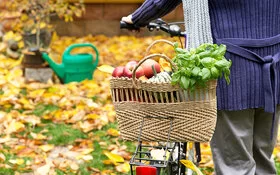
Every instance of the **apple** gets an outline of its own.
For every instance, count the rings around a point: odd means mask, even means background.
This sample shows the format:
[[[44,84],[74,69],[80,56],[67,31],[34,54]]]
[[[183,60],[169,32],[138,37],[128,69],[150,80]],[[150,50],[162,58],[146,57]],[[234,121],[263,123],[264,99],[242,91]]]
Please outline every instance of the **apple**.
[[[125,66],[132,65],[137,65],[139,63],[137,61],[133,60],[128,62],[127,62]]]
[[[152,65],[154,65],[156,72],[159,73],[160,71],[160,64],[156,61],[152,59],[147,59],[149,60],[144,61],[141,66],[144,70],[144,75],[148,78],[152,78],[150,77],[154,76],[153,69],[152,70]]]
[[[124,76],[130,78],[132,77],[132,73],[134,69],[138,63],[137,61],[130,61],[125,65],[124,70]],[[144,75],[144,71],[142,67],[140,67],[142,66],[138,67],[135,73],[136,78],[138,78]]]
[[[142,76],[144,76],[144,69],[140,66],[139,66],[136,71],[135,74],[137,79],[138,78]]]
[[[119,66],[117,67],[113,70],[112,75],[114,77],[122,77],[123,75],[124,70],[124,66]]]

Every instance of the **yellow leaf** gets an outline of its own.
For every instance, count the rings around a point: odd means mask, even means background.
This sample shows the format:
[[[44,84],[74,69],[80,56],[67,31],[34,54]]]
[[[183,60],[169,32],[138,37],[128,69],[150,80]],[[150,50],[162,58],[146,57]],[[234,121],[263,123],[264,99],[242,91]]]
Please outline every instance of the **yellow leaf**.
[[[82,128],[82,131],[86,133],[94,129],[95,127],[94,123],[92,123],[88,121],[83,121],[85,122],[79,122],[78,125],[80,128],[81,130]]]
[[[106,151],[104,151],[104,154],[112,161],[114,165],[118,165],[118,163],[123,163],[124,161],[123,157],[119,156],[119,155]]]
[[[36,170],[35,169],[35,174],[40,175],[48,175],[51,167],[50,166],[49,164],[46,164],[40,167]]]
[[[8,126],[7,131],[7,133],[11,133],[19,131],[25,128],[25,125],[23,123],[19,122],[12,121]]]
[[[107,170],[104,170],[100,173],[103,175],[109,175],[107,174],[113,175],[112,172],[112,170],[111,170],[105,169]]]
[[[18,46],[20,49],[24,47],[24,42],[22,41],[21,40],[18,44]]]
[[[96,114],[92,113],[85,116],[87,117],[84,118],[89,119],[94,119],[92,120],[100,118],[100,116]]]
[[[93,159],[92,155],[86,155],[82,157],[83,160],[88,161],[93,160]]]
[[[12,159],[8,161],[13,164],[22,165],[24,163],[24,159],[23,159],[17,158],[19,159]]]
[[[130,170],[130,166],[128,162],[123,163],[125,164],[121,164],[117,166],[116,165],[116,170],[119,172],[124,173],[128,173]]]
[[[51,41],[54,42],[59,40],[59,38],[56,32],[54,31],[52,35],[52,37]]]
[[[5,161],[6,159],[5,155],[2,153],[0,153],[0,161]]]
[[[29,33],[35,34],[36,33],[36,29],[34,29]]]
[[[160,66],[164,71],[168,71],[168,72],[172,71],[170,64],[170,63],[163,58],[159,58],[159,62]]]
[[[47,136],[45,136],[39,133],[38,134],[31,132],[30,134],[34,139],[39,140],[43,140],[47,138]]]
[[[15,145],[15,150],[19,151],[27,147],[24,145],[17,145],[16,147]]]
[[[196,175],[204,175],[202,173],[192,161],[188,160],[180,160],[181,163],[186,167],[192,170],[198,174]]]
[[[14,31],[10,31],[6,33],[5,34],[3,38],[4,41],[13,40],[18,41],[22,40],[22,36],[13,32]]]
[[[12,139],[10,137],[6,137],[4,138],[0,138],[0,143],[4,143],[10,141]]]
[[[111,128],[107,130],[107,134],[113,136],[117,137],[118,135],[119,137],[119,131],[115,129]]]
[[[46,89],[37,89],[39,90],[29,91],[29,97],[33,98],[37,98],[42,96],[44,94],[45,90]]]
[[[189,142],[188,146],[188,150],[194,149],[193,148],[193,142]]]
[[[94,78],[93,76],[94,80],[99,81],[103,81],[108,77],[112,75],[105,72],[103,72],[98,69],[96,70],[95,70],[94,74]]]
[[[91,148],[87,148],[89,149],[83,149],[83,151],[81,153],[85,155],[90,153],[95,150]]]
[[[113,67],[109,65],[102,65],[98,67],[97,68],[97,69],[103,72],[111,74],[113,73],[114,67]]]
[[[29,20],[28,19],[28,15],[23,13],[22,14],[20,19],[23,21]]]
[[[7,44],[3,42],[1,42],[0,45],[0,51],[1,53],[6,51],[7,47]]]
[[[48,87],[48,92],[51,93],[58,93],[61,89],[59,87],[55,87],[53,86],[49,88]]]
[[[40,24],[40,28],[45,28],[46,27],[46,23],[42,22]]]
[[[110,160],[103,160],[103,164],[108,165],[109,165],[114,163]]]
[[[25,109],[34,109],[34,106],[30,105],[29,100],[26,99],[26,98],[22,98],[18,100],[19,102],[19,103],[23,104]]]
[[[42,145],[38,147],[43,150],[45,152],[47,152],[53,149],[54,147],[54,145],[50,144],[46,144],[48,145]]]
[[[78,164],[77,164],[73,162],[72,164],[71,162],[70,168],[73,170],[77,171],[79,168]]]
[[[53,116],[48,114],[43,116],[42,117],[42,118],[47,120],[52,119]]]

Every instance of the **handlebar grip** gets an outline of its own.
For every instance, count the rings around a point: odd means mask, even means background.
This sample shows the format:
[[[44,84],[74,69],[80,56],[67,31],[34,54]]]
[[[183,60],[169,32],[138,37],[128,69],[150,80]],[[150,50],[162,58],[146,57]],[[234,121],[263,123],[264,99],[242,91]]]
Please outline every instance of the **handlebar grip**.
[[[139,27],[135,27],[135,25],[126,23],[127,22],[121,21],[120,22],[120,29],[124,29],[135,30],[139,30],[140,28]]]

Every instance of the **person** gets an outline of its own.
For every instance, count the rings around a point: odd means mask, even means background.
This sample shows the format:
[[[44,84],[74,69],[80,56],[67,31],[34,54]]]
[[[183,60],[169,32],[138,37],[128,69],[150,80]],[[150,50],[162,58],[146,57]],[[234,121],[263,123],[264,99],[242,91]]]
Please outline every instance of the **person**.
[[[216,175],[262,175],[277,174],[272,155],[277,139],[277,135],[280,110],[279,106],[280,102],[279,94],[280,90],[280,21],[280,0],[274,0],[265,1],[261,0],[177,0],[146,0],[138,9],[131,14],[122,18],[122,21],[133,24],[137,27],[141,27],[145,26],[152,20],[161,17],[165,15],[174,9],[181,3],[183,3],[185,25],[185,29],[188,35],[189,48],[196,47],[203,43],[210,43],[225,44],[227,48],[226,58],[232,60],[231,73],[230,78],[231,82],[228,86],[223,78],[218,80],[217,89],[217,121],[214,134],[210,142],[212,151]]]

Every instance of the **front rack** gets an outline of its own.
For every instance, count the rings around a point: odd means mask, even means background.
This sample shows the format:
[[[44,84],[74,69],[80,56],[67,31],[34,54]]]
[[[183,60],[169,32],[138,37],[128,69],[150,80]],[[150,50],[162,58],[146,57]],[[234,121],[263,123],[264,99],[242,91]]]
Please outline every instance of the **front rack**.
[[[167,174],[179,174],[179,162],[180,158],[185,157],[186,157],[186,154],[181,154],[179,150],[182,148],[186,148],[186,142],[183,147],[177,142],[175,143],[170,141],[170,134],[172,130],[173,119],[172,117],[156,116],[145,116],[142,120],[139,133],[138,140],[138,144],[134,153],[130,161],[130,163],[131,175],[133,175],[133,166],[152,166],[157,168],[157,174],[159,175],[163,168],[164,169],[170,172]],[[170,126],[168,132],[168,138],[166,142],[160,142],[160,144],[155,146],[151,145],[144,144],[141,140],[142,133],[142,129],[144,125],[145,119],[149,119],[150,118],[163,119],[170,120]],[[153,158],[150,151],[154,149],[159,149],[164,151],[163,159],[158,160]],[[182,170],[185,171],[185,166],[181,165]],[[176,146],[179,149],[177,150],[178,154],[176,154],[175,150]],[[186,153],[186,149],[182,151],[184,152],[185,151]]]

